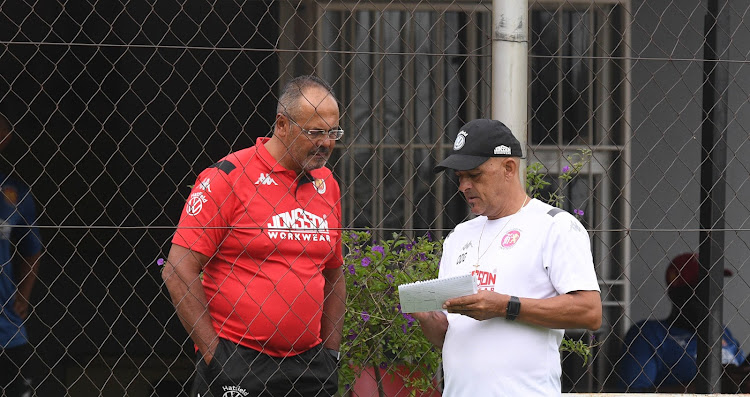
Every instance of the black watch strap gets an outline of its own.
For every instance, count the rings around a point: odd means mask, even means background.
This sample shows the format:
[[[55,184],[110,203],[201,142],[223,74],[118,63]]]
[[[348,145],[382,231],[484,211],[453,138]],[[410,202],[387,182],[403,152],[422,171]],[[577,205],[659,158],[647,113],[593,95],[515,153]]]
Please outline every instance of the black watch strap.
[[[511,296],[507,306],[506,313],[506,319],[512,321],[516,319],[520,312],[521,304],[519,298],[515,296]]]

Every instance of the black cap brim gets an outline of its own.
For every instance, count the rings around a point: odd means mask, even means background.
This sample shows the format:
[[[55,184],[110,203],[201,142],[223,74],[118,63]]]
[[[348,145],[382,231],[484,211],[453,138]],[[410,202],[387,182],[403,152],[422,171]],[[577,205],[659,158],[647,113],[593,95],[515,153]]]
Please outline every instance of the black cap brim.
[[[470,170],[478,167],[489,159],[489,157],[476,156],[472,155],[452,154],[433,168],[433,173],[439,173],[449,168],[450,169],[461,171]]]

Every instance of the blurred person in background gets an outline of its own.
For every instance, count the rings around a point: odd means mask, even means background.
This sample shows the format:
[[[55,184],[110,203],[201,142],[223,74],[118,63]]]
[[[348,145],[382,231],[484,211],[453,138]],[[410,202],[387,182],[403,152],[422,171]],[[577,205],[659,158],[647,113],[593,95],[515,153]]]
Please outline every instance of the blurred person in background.
[[[696,377],[698,370],[697,358],[698,340],[697,329],[704,318],[699,318],[705,307],[695,292],[699,282],[699,270],[700,266],[695,253],[683,253],[673,258],[666,269],[667,294],[672,304],[671,314],[665,319],[642,321],[633,325],[626,335],[624,345],[624,353],[618,367],[618,373],[625,390],[635,392],[693,392],[695,387],[690,384]],[[750,392],[750,365],[738,342],[725,325],[722,340],[722,362],[724,369],[722,380],[722,392]],[[731,276],[732,272],[726,268],[723,275]]]
[[[30,303],[32,290],[36,281],[42,247],[40,234],[35,224],[37,216],[34,201],[28,186],[6,173],[3,169],[7,167],[4,156],[0,167],[0,331],[0,396],[15,397],[32,395],[32,376],[30,366],[34,353],[33,347],[29,344],[25,322],[32,310]],[[11,141],[13,130],[12,125],[4,115],[0,114],[0,152],[6,149]]]

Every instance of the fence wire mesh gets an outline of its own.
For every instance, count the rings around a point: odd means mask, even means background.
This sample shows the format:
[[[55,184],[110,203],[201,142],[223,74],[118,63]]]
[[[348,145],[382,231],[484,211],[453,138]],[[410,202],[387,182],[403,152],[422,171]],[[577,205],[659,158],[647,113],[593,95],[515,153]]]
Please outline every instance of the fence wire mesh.
[[[433,175],[432,168],[449,153],[460,126],[471,119],[490,117],[492,64],[492,3],[488,1],[192,1],[188,2],[106,1],[27,2],[0,1],[0,112],[7,117],[14,137],[0,142],[2,197],[0,296],[7,320],[14,286],[35,281],[23,258],[34,258],[31,222],[35,216],[43,248],[24,327],[28,333],[28,350],[10,349],[20,336],[18,325],[4,342],[3,371],[21,381],[14,368],[22,366],[37,395],[173,396],[186,394],[195,370],[193,344],[179,321],[161,276],[161,265],[197,174],[229,153],[249,147],[273,130],[280,87],[294,76],[315,73],[331,84],[341,103],[341,126],[346,132],[327,163],[340,183],[343,233],[369,231],[377,241],[387,241],[395,231],[409,245],[428,235],[438,240],[470,215],[453,176]],[[668,328],[701,328],[710,323],[727,325],[721,364],[741,364],[750,348],[750,228],[750,121],[748,113],[750,35],[749,6],[745,1],[671,0],[529,0],[528,165],[532,173],[549,183],[539,194],[559,193],[564,210],[577,214],[589,232],[604,305],[603,324],[598,332],[568,330],[566,336],[590,344],[593,356],[586,364],[576,354],[561,353],[563,392],[601,392],[651,390],[694,390],[705,371],[694,372],[698,340],[718,346],[703,333],[665,341],[656,335]],[[697,252],[711,242],[711,287],[703,290],[668,271],[672,259],[684,252]],[[391,352],[364,377],[394,368],[399,362],[428,360],[430,352],[413,347]],[[750,385],[747,371],[721,366],[722,391],[730,394]],[[716,44],[724,81],[706,79],[706,47]],[[419,332],[407,315],[381,325],[415,339]],[[720,41],[706,35],[704,23],[713,3],[720,3],[720,23],[710,24]],[[653,358],[675,340],[689,347],[675,358]],[[713,126],[720,136],[711,157],[703,149]],[[561,177],[583,157],[583,167],[568,181]],[[714,218],[701,219],[706,203],[712,203]],[[676,291],[681,291],[683,302],[672,312]],[[719,174],[706,173],[706,164],[718,167]],[[700,313],[692,320],[674,313]],[[347,334],[343,348],[359,335]],[[717,88],[718,98],[705,95]]]

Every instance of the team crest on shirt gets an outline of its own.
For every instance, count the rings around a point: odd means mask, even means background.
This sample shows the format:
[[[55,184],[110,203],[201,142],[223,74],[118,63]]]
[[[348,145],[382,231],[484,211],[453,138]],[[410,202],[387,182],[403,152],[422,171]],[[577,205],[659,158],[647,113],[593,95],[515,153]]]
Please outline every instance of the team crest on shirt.
[[[521,237],[521,233],[519,229],[515,229],[508,232],[504,235],[500,241],[501,248],[506,249],[512,248],[518,241]]]
[[[204,191],[197,191],[199,192],[192,193],[189,198],[186,205],[186,211],[187,215],[194,216],[198,215],[201,212],[203,204],[208,201],[203,192]]]
[[[0,191],[1,191],[6,201],[12,206],[16,206],[18,202],[18,194],[16,189],[12,187],[2,187]]]
[[[319,194],[323,194],[325,193],[327,188],[326,185],[325,181],[322,179],[314,179],[312,183],[316,190]]]

